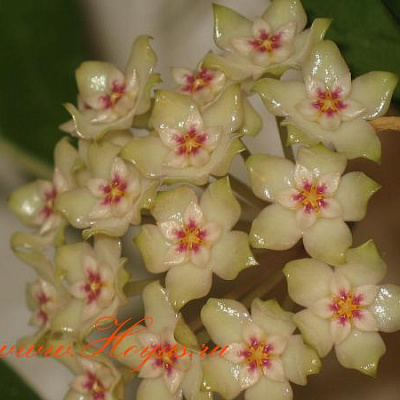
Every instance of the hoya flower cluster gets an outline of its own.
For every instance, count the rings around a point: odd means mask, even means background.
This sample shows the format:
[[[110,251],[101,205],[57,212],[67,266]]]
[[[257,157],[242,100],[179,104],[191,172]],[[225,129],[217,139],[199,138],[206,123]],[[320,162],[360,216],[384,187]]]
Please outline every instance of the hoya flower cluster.
[[[349,70],[334,42],[322,40],[331,21],[317,18],[307,30],[307,17],[299,0],[273,0],[267,10],[253,21],[224,6],[214,5],[216,45],[223,51],[207,53],[196,68],[175,67],[172,71],[176,87],[152,91],[161,79],[155,71],[157,58],[146,35],[135,40],[124,72],[105,62],[87,61],[76,70],[77,105],[65,104],[72,118],[60,127],[76,140],[62,139],[55,148],[54,171],[51,180],[39,180],[17,190],[10,197],[9,208],[32,231],[15,233],[10,241],[17,256],[32,266],[39,278],[28,286],[28,303],[37,333],[20,341],[22,345],[69,345],[69,357],[59,359],[76,375],[64,400],[123,400],[128,372],[141,379],[136,399],[203,400],[212,398],[214,392],[229,400],[244,392],[247,400],[287,400],[293,398],[292,384],[305,385],[309,376],[319,372],[323,358],[334,348],[340,364],[373,376],[386,347],[378,331],[393,332],[400,329],[400,287],[381,283],[387,268],[372,240],[353,249],[350,223],[364,218],[370,198],[381,186],[362,172],[346,172],[347,160],[360,157],[380,161],[380,142],[369,120],[381,117],[387,110],[398,79],[388,72],[371,72],[352,81]],[[215,277],[234,281],[246,268],[266,269],[262,249],[277,251],[288,250],[301,240],[310,258],[290,261],[282,270],[287,279],[289,297],[304,309],[296,313],[284,310],[275,300],[264,300],[248,292],[244,304],[234,299],[207,299]],[[290,144],[301,144],[293,161],[268,154],[250,154],[241,138],[258,135],[262,122],[249,97],[253,92],[259,94],[269,112],[284,119]],[[121,237],[132,237],[149,273],[158,275],[145,286],[135,278],[137,261],[123,257]],[[233,158],[243,153],[252,187],[238,191],[228,175]],[[129,297],[142,294],[145,316],[142,321],[118,321],[117,314]],[[180,311],[196,298],[204,302],[199,319],[206,329],[196,336]],[[266,203],[251,222],[240,219],[252,192]],[[280,80],[282,73],[293,68],[302,72],[302,80]],[[217,353],[205,355],[203,338],[217,346]],[[110,343],[103,338],[92,341],[94,330],[109,333]],[[71,227],[80,233],[74,240]],[[111,344],[109,353],[102,350]]]

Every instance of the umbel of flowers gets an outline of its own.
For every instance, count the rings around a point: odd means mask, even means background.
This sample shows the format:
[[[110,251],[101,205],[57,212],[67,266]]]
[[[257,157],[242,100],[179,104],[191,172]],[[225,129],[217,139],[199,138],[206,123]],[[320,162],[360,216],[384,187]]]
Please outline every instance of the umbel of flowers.
[[[373,376],[386,347],[378,331],[393,332],[400,329],[400,287],[381,283],[387,268],[372,240],[358,247],[352,247],[352,233],[348,223],[364,219],[368,201],[381,186],[362,172],[346,172],[347,160],[360,157],[380,161],[380,141],[370,120],[380,118],[387,110],[398,79],[389,72],[372,72],[351,80],[350,72],[336,45],[323,39],[331,21],[317,18],[306,30],[307,17],[299,0],[273,0],[264,13],[251,20],[224,6],[214,5],[216,45],[223,51],[207,53],[195,69],[180,66],[171,70],[177,85],[173,88],[152,91],[161,78],[155,71],[157,59],[147,35],[136,38],[124,72],[106,62],[87,61],[76,70],[78,92],[77,105],[65,104],[73,119],[60,126],[76,140],[63,139],[56,145],[54,173],[48,180],[40,179],[11,193],[9,208],[30,231],[14,233],[10,242],[17,256],[34,268],[38,278],[28,285],[28,305],[32,311],[31,323],[38,331],[20,340],[20,345],[70,344],[72,357],[59,359],[75,374],[64,400],[123,400],[128,372],[140,380],[136,399],[206,400],[216,393],[229,400],[244,392],[245,400],[287,400],[293,397],[292,384],[305,385],[309,376],[319,372],[323,358],[334,348],[340,364]],[[243,269],[268,269],[262,250],[284,251],[301,241],[310,258],[289,261],[282,272],[287,278],[289,297],[304,309],[296,313],[284,310],[278,303],[247,292],[245,305],[234,299],[205,299],[212,288],[214,275],[225,280],[238,280]],[[241,138],[256,136],[261,129],[261,118],[253,106],[252,92],[260,94],[267,111],[284,118],[290,144],[301,143],[294,160],[263,154],[249,154]],[[158,274],[153,282],[145,284],[135,279],[139,261],[125,258],[121,238],[130,234],[132,225],[135,229],[134,241],[149,274]],[[115,317],[130,295],[143,298],[145,316],[140,323],[122,324]],[[240,154],[245,158],[251,186],[240,190],[228,176],[233,158]],[[201,321],[205,329],[196,336],[180,312],[195,298],[205,302],[195,326]],[[243,208],[251,202],[250,191],[267,203],[252,221],[241,221]],[[113,349],[107,354],[91,334],[94,330],[106,331],[114,327]],[[205,356],[200,338],[206,338],[221,350],[218,356]],[[281,75],[292,68],[302,72],[302,80],[280,80]],[[67,226],[83,236],[63,235]]]

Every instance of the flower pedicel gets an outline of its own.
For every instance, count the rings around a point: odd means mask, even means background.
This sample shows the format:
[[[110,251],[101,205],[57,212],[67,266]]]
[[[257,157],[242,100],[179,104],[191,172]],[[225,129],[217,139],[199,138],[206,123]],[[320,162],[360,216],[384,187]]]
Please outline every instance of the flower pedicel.
[[[381,152],[379,139],[370,120],[378,120],[387,110],[398,79],[389,72],[372,72],[351,80],[350,72],[335,43],[323,40],[331,20],[317,19],[306,30],[307,16],[299,0],[274,0],[264,13],[251,20],[224,6],[214,5],[215,39],[222,52],[206,54],[195,70],[179,67],[171,71],[178,86],[153,92],[151,88],[161,80],[155,70],[156,58],[147,35],[136,38],[124,73],[107,62],[87,61],[77,69],[78,105],[66,104],[73,119],[61,127],[77,139],[73,146],[65,137],[56,146],[53,180],[40,180],[14,191],[9,200],[10,210],[32,231],[15,233],[10,242],[17,256],[34,268],[38,276],[28,287],[28,304],[33,314],[30,321],[39,331],[21,340],[20,345],[69,345],[67,355],[58,359],[75,374],[64,400],[124,400],[127,371],[141,380],[135,397],[140,400],[207,400],[216,393],[229,400],[243,392],[247,400],[287,400],[293,398],[292,383],[305,386],[309,376],[319,373],[324,358],[334,346],[339,363],[373,376],[386,347],[378,331],[393,332],[400,329],[400,287],[381,283],[387,268],[372,240],[359,247],[352,248],[352,232],[346,222],[360,221],[365,216],[369,199],[381,186],[362,172],[346,172],[347,159],[363,157],[379,162]],[[265,250],[282,251],[292,247],[301,239],[310,258],[291,260],[278,275],[287,278],[289,297],[304,308],[296,313],[284,310],[275,300],[263,300],[275,283],[261,280],[250,294],[246,284],[226,295],[229,299],[204,299],[215,285],[235,280],[245,268],[259,274],[270,267],[264,257]],[[268,109],[287,125],[289,144],[301,143],[294,161],[267,154],[250,154],[241,139],[251,140],[261,130],[261,118],[249,99],[252,92],[258,93]],[[92,330],[105,330],[129,297],[142,295],[146,322],[113,338],[119,351],[118,356],[88,347]],[[135,227],[134,241],[148,271],[159,276],[154,282],[140,281],[129,275],[125,267],[132,262],[123,257],[120,238],[130,234],[129,227]],[[239,153],[245,159],[252,189],[227,176],[233,160]],[[186,323],[181,313],[192,300],[204,301],[200,317]],[[303,81],[279,80],[287,69],[301,69]],[[63,233],[68,225],[82,231],[83,241],[67,239]],[[218,355],[204,357],[205,345],[211,341],[222,349]],[[262,208],[251,196],[250,191],[269,204]]]

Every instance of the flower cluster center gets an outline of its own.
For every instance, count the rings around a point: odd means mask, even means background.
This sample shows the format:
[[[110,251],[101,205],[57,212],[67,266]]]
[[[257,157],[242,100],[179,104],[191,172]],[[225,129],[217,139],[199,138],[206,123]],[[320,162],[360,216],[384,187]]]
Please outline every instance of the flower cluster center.
[[[254,38],[249,40],[249,44],[258,52],[263,53],[272,53],[276,49],[281,47],[281,34],[272,34],[268,33],[264,30],[260,30],[258,38]]]
[[[103,283],[100,274],[97,272],[88,270],[88,274],[87,281],[84,286],[84,290],[87,296],[87,300],[88,304],[90,304],[98,299],[101,293],[103,287]]]
[[[184,225],[184,227],[176,232],[176,236],[178,240],[178,244],[177,248],[179,252],[197,252],[204,243],[206,235],[206,231],[199,226],[198,224],[193,221],[188,222],[190,223]]]
[[[339,295],[332,298],[332,302],[330,306],[331,309],[334,313],[334,318],[338,319],[341,324],[344,324],[348,322],[351,322],[353,318],[360,318],[361,314],[360,312],[362,308],[361,302],[362,300],[362,295],[355,296],[353,292],[348,292],[342,291]]]
[[[256,339],[251,339],[251,343],[248,345],[246,350],[241,353],[242,357],[246,358],[246,362],[251,369],[264,368],[268,368],[271,364],[271,360],[277,358],[277,356],[273,354],[273,346],[264,341],[260,341]]]
[[[328,89],[324,90],[318,88],[317,94],[317,98],[312,104],[314,108],[318,109],[320,114],[325,114],[329,116],[332,116],[344,109],[348,106],[343,101],[340,95],[341,89],[336,89],[332,91]]]
[[[201,90],[205,87],[208,86],[213,79],[214,78],[212,73],[207,69],[203,68],[196,74],[190,74],[185,75],[186,84],[183,88],[183,91],[191,93],[193,93],[197,92]]]
[[[52,188],[52,189],[47,192],[45,192],[44,196],[45,204],[41,211],[41,212],[47,220],[54,212],[54,209],[55,201],[57,197],[57,191],[55,187]]]
[[[203,146],[207,139],[207,134],[200,132],[196,128],[191,128],[184,133],[185,134],[175,136],[175,140],[178,146],[176,152],[179,156],[183,155],[187,156],[196,155]]]
[[[88,371],[87,376],[87,380],[84,386],[90,393],[92,400],[105,400],[106,390],[103,384],[100,380],[100,379],[96,377],[96,375]]]
[[[307,182],[302,187],[298,194],[294,195],[294,199],[308,212],[314,212],[319,214],[322,208],[326,207],[326,187],[323,185],[319,185],[315,183],[311,183]]]
[[[117,81],[113,81],[110,94],[100,96],[100,99],[104,105],[104,108],[108,109],[113,108],[125,93],[125,84],[121,84]]]
[[[111,183],[107,185],[101,185],[100,190],[104,193],[105,197],[103,203],[103,204],[107,205],[116,204],[120,201],[122,197],[126,196],[127,183],[116,174],[111,181]]]
[[[170,345],[172,344],[166,343],[164,343],[161,348],[156,354],[156,357],[155,364],[157,367],[165,369],[167,375],[171,374],[176,363],[178,359],[174,352],[174,347]]]

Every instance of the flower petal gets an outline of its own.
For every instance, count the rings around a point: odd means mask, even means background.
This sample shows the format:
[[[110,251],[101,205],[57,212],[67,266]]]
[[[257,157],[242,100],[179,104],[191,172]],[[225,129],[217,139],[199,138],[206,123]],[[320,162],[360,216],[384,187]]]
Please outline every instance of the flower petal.
[[[267,248],[273,250],[285,250],[290,248],[296,244],[301,237],[302,232],[297,225],[296,217],[294,212],[285,208],[278,204],[274,204],[267,207],[254,219],[250,233],[250,243],[253,248]]]
[[[90,222],[89,215],[97,201],[87,188],[79,188],[65,192],[59,195],[56,201],[56,207],[65,217],[71,224],[73,226],[80,229],[85,228],[90,226]]]
[[[185,85],[187,82],[187,78],[192,76],[193,74],[194,73],[190,70],[185,68],[181,68],[176,67],[172,68],[172,75],[175,81],[178,85]]]
[[[340,269],[338,269],[337,271],[336,269],[330,284],[330,292],[337,297],[341,296],[342,293],[348,293],[350,292],[352,288],[351,284],[345,276],[340,273]]]
[[[274,0],[268,7],[263,15],[263,18],[270,23],[273,30],[275,30],[282,26],[292,22],[296,23],[296,31],[297,33],[301,31],[305,28],[307,21],[307,16],[301,2],[294,0]]]
[[[374,303],[369,308],[377,322],[379,330],[385,332],[394,332],[400,329],[400,287],[392,284],[386,284],[379,287]]]
[[[342,154],[336,153],[327,149],[321,145],[317,145],[312,147],[305,147],[303,146],[299,148],[297,156],[297,163],[305,167],[312,172],[314,176],[320,178],[328,176],[333,178],[342,175],[347,165],[347,160]],[[329,193],[335,191],[333,188]]]
[[[381,154],[381,146],[380,141],[376,134],[374,129],[370,124],[365,121],[360,119],[356,119],[342,124],[332,137],[332,141],[337,151],[345,155],[349,159],[354,159],[360,157],[364,157],[376,162],[379,162]]]
[[[263,368],[264,375],[268,378],[274,381],[283,382],[284,382],[286,377],[285,374],[284,367],[282,361],[279,359],[276,359],[272,360],[268,368]]]
[[[183,218],[183,222],[187,225],[191,223],[198,225],[202,224],[204,219],[202,210],[198,204],[197,205],[197,201],[193,202],[190,202],[187,206],[184,212]]]
[[[247,389],[247,388],[252,386],[257,383],[257,382],[262,376],[262,374],[259,368],[254,368],[254,369],[246,365],[247,366],[242,366],[242,367],[239,373],[239,378],[242,388]]]
[[[252,320],[268,335],[275,335],[290,336],[296,328],[293,322],[293,314],[282,309],[275,299],[264,301],[257,298],[252,302],[251,309]]]
[[[189,205],[197,203],[197,197],[194,191],[188,186],[181,186],[175,189],[159,193],[154,206],[151,210],[152,214],[157,221],[165,221],[172,219],[183,223],[183,219],[185,211]]]
[[[312,346],[318,353],[319,357],[323,358],[329,353],[333,346],[333,341],[330,328],[330,321],[321,318],[317,316],[310,310],[306,309],[306,310],[301,311],[294,316],[294,321],[302,334],[305,342]]]
[[[169,298],[176,309],[180,309],[188,302],[194,299],[204,297],[210,291],[212,282],[212,272],[206,269],[190,264],[185,264],[172,267],[167,274],[166,279],[166,288],[169,294]]]
[[[213,4],[214,18],[214,35],[216,43],[221,49],[231,49],[231,39],[239,37],[250,37],[252,33],[252,22],[240,14],[229,8],[218,4]]]
[[[330,321],[331,333],[332,338],[335,345],[337,345],[343,342],[349,335],[352,329],[352,324],[348,321],[347,321],[343,323],[338,319],[334,319]]]
[[[323,204],[321,208],[321,217],[326,218],[334,218],[341,217],[343,214],[343,210],[341,204],[334,198],[325,198]]]
[[[137,400],[159,399],[168,400],[177,400],[176,396],[170,391],[165,383],[164,379],[162,377],[154,379],[143,379],[139,385],[136,396]]]
[[[320,219],[303,233],[303,242],[306,249],[310,256],[332,265],[345,263],[345,253],[352,243],[352,235],[347,225],[339,218],[334,218],[332,219]]]
[[[221,278],[227,280],[234,280],[242,270],[249,267],[258,265],[249,247],[248,236],[247,234],[243,232],[233,231],[223,235],[213,247],[211,253],[211,258],[208,263],[208,268],[210,269]]]
[[[331,294],[330,285],[332,279],[334,275],[332,270],[330,267],[323,263],[313,259],[306,258],[303,259],[292,261],[286,264],[283,270],[287,280],[288,286],[288,291],[291,298],[297,303],[305,307],[309,307],[313,306],[315,302],[323,298],[327,297]]]
[[[94,178],[100,178],[108,181],[111,179],[114,162],[121,148],[108,142],[103,141],[101,142],[94,142],[89,146],[87,154],[87,160],[88,166]]]
[[[206,127],[222,127],[224,132],[232,133],[238,130],[242,125],[244,118],[244,112],[242,102],[242,96],[240,86],[239,84],[232,84],[224,89],[224,90],[215,102],[206,109],[203,113],[203,119]]]
[[[315,302],[314,304],[310,306],[310,310],[319,317],[325,319],[331,318],[333,316],[334,312],[333,312],[331,307],[332,303],[332,298],[330,297],[323,297]]]
[[[167,329],[174,331],[177,322],[178,316],[174,310],[170,301],[166,290],[162,287],[158,281],[149,284],[145,288],[142,295],[145,311],[145,315],[152,319],[146,323],[152,333],[159,334]]]
[[[163,176],[163,164],[170,152],[170,149],[163,144],[159,137],[153,135],[149,135],[144,137],[136,137],[129,141],[122,149],[120,155],[124,159],[133,162],[134,164],[142,174],[153,179],[156,176]]]
[[[259,343],[265,338],[265,334],[262,329],[255,324],[251,323],[243,327],[242,333],[242,337],[244,341],[246,344],[251,346],[255,343]]]
[[[394,89],[396,87],[398,79],[396,75],[390,72],[374,71],[355,78],[352,84],[351,99],[355,100],[366,107],[366,110],[363,116],[366,120],[377,118],[383,115],[387,112]]]
[[[121,86],[125,83],[125,78],[121,71],[120,71],[113,65],[107,62],[91,61],[87,61],[82,63],[76,71],[76,79],[79,92],[84,102],[94,109],[104,109],[104,103],[101,95],[108,94],[114,82]]]
[[[268,400],[292,400],[293,394],[291,387],[288,381],[279,382],[271,380],[266,377],[261,377],[258,382],[246,390],[245,395],[245,400],[265,400],[266,392],[268,395]]]
[[[361,104],[355,101],[348,99],[345,102],[345,107],[341,112],[341,119],[344,121],[348,121],[356,118],[360,116],[365,113],[365,107]]]
[[[386,264],[380,256],[377,250],[375,243],[371,240],[358,247],[349,249],[346,251],[346,263],[336,268],[342,274],[347,277],[354,287],[371,284],[375,285],[382,280],[386,273],[387,268]]]
[[[346,368],[350,368],[355,369],[367,375],[375,376],[380,357],[386,352],[386,347],[380,335],[375,332],[363,332],[353,329],[347,339],[340,344],[335,346],[336,355],[340,364]]]
[[[240,303],[234,300],[226,299],[209,299],[206,304],[202,309],[201,314],[201,319],[213,341],[220,346],[230,345],[228,344],[242,342],[242,331],[243,327],[250,323],[250,316],[246,308]]]
[[[138,82],[138,91],[137,95],[138,101],[135,108],[135,112],[139,115],[145,113],[150,108],[151,102],[150,95],[152,86],[153,86],[160,81],[159,75],[152,72],[157,61],[157,57],[150,44],[151,37],[146,35],[140,35],[135,40],[132,45],[130,54],[126,69],[126,77],[133,77]]]
[[[378,330],[377,323],[377,321],[374,316],[370,311],[366,310],[362,310],[358,316],[353,319],[354,327],[361,331],[363,331],[374,332]]]
[[[343,220],[350,221],[358,221],[364,218],[367,210],[367,204],[371,196],[380,189],[380,185],[362,172],[350,172],[342,177],[341,182],[335,197],[341,205],[344,212]]]
[[[246,359],[245,355],[248,348],[246,344],[242,342],[240,343],[233,343],[229,345],[224,355],[224,359],[232,363],[237,364],[243,363]]]
[[[292,188],[288,188],[290,189],[285,189],[279,192],[276,196],[276,201],[285,208],[294,209],[298,207],[299,203],[298,199],[296,198],[299,194],[299,190]]]
[[[343,88],[343,90],[349,92],[351,83],[349,70],[336,44],[331,41],[324,40],[315,45],[309,57],[305,62],[303,68],[303,75],[306,82],[311,82],[314,80],[318,80],[325,83],[326,87],[332,90],[339,86]]]
[[[293,185],[293,179],[294,167],[293,163],[288,160],[278,157],[261,154],[251,155],[246,161],[246,164],[250,175],[251,185],[253,191],[257,197],[268,201],[275,200],[277,194]]]
[[[307,376],[310,375],[317,374],[320,370],[321,366],[321,362],[318,356],[314,350],[308,346],[304,344],[303,339],[301,335],[294,335],[290,337],[285,351],[281,357],[287,378],[291,381],[299,385],[307,385]]]
[[[254,137],[260,132],[263,124],[262,119],[260,115],[256,110],[252,104],[246,97],[241,100],[243,101],[244,121],[242,126],[239,132],[242,135],[246,135]]]
[[[134,239],[144,259],[145,266],[148,271],[152,273],[162,273],[169,269],[170,266],[164,262],[169,248],[165,239],[157,226],[148,224],[146,225],[142,225],[139,235]]]
[[[241,369],[241,365],[233,364],[220,357],[206,357],[202,362],[204,373],[204,378],[207,387],[209,387],[212,391],[220,394],[224,399],[231,400],[237,397],[239,393],[243,390],[239,380],[239,374]]]
[[[211,252],[208,246],[200,246],[200,248],[195,251],[190,252],[190,262],[192,263],[196,266],[201,268],[206,266],[207,265],[209,261],[211,256]]]
[[[296,220],[298,228],[303,232],[314,224],[318,218],[316,214],[313,210],[310,211],[302,207],[295,213],[296,217]]]
[[[221,179],[209,185],[203,194],[200,200],[200,208],[203,209],[205,220],[215,222],[228,231],[236,224],[240,217],[241,212],[241,208],[239,203],[233,195],[228,178]]]

